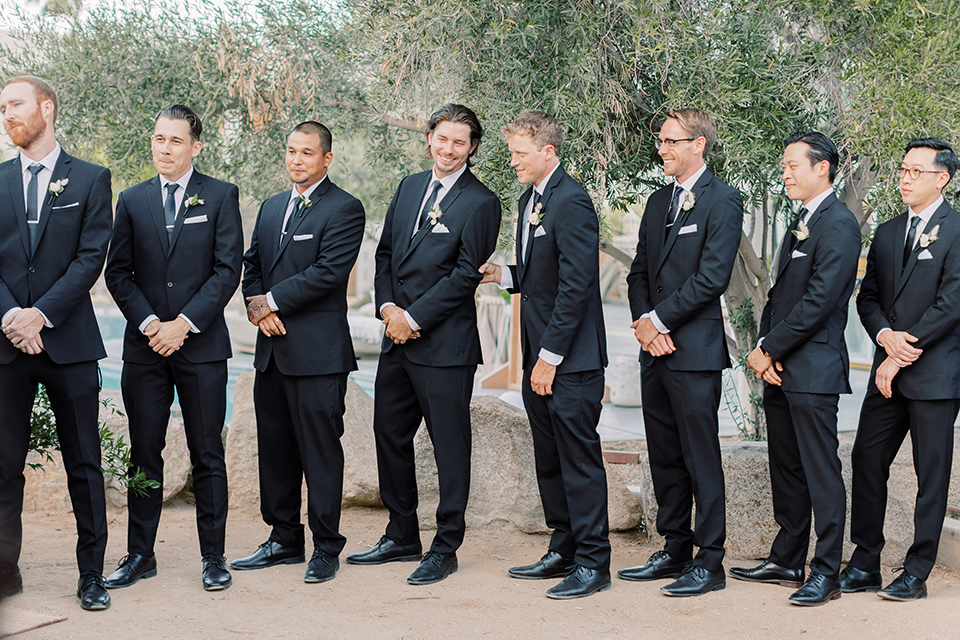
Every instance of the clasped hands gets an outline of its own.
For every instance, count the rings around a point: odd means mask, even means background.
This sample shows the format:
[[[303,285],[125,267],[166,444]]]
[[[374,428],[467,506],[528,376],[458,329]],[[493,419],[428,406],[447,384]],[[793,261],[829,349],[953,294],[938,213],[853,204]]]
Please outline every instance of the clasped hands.
[[[782,386],[782,380],[777,372],[783,372],[783,367],[782,363],[778,361],[774,361],[772,357],[764,353],[759,346],[752,351],[748,357],[747,364],[754,374],[757,379],[761,379],[771,384],[778,386]]]
[[[403,344],[407,341],[421,337],[420,332],[412,329],[407,320],[403,309],[395,305],[388,305],[382,310],[381,315],[383,319],[382,324],[386,325],[385,332],[386,336],[396,344]]]
[[[164,357],[168,357],[181,348],[189,334],[191,327],[187,321],[179,316],[172,320],[164,322],[154,319],[144,327],[143,333],[149,340],[148,344],[153,351]]]
[[[647,352],[656,357],[671,354],[677,350],[672,339],[669,334],[660,333],[652,321],[649,317],[642,317],[631,324],[631,326],[634,330],[634,335],[640,344],[643,351]]]
[[[19,350],[29,355],[36,355],[45,350],[40,333],[45,323],[43,315],[38,309],[30,307],[13,312],[8,319],[7,323],[3,325],[2,330],[7,339]]]
[[[267,298],[265,294],[250,296],[246,298],[247,305],[246,310],[248,319],[253,325],[258,327],[263,334],[268,337],[285,335],[286,331],[284,326],[277,313],[270,308]]]
[[[882,395],[888,399],[892,397],[892,384],[893,380],[901,368],[908,366],[917,360],[922,353],[922,349],[912,346],[918,339],[910,333],[903,331],[884,330],[877,337],[877,341],[884,349],[888,357],[878,366],[875,378],[875,383]]]

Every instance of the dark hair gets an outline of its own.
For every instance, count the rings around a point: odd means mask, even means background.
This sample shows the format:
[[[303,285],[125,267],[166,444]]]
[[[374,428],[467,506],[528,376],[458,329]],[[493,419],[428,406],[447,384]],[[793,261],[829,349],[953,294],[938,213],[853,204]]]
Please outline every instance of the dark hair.
[[[199,140],[202,132],[202,124],[199,116],[193,109],[187,106],[179,104],[175,104],[162,110],[155,118],[155,122],[161,118],[166,118],[172,120],[183,120],[188,123],[191,137],[193,141]]]
[[[426,132],[428,134],[434,131],[441,122],[448,121],[469,125],[471,143],[476,143],[476,147],[468,154],[472,157],[479,147],[483,131],[477,115],[471,109],[463,105],[452,103],[448,103],[433,113],[427,123]],[[474,166],[468,156],[467,166]],[[429,144],[426,151],[427,156],[430,157]]]
[[[934,165],[941,170],[946,171],[952,180],[958,168],[958,157],[951,146],[946,142],[937,138],[916,138],[909,141],[905,149],[905,153],[915,148],[927,148],[937,151],[936,155]]]
[[[325,154],[333,151],[333,134],[324,126],[315,120],[305,120],[293,128],[287,136],[288,138],[296,133],[304,133],[317,136],[320,140],[320,148]]]
[[[809,132],[797,132],[788,137],[783,144],[784,148],[795,143],[805,143],[809,147],[806,154],[812,166],[824,161],[829,161],[829,183],[833,183],[837,174],[839,163],[839,153],[833,141],[822,133],[815,131]]]
[[[45,80],[35,76],[23,75],[9,78],[5,81],[4,86],[5,87],[15,83],[26,83],[33,87],[38,103],[47,100],[53,101],[53,121],[56,121],[58,114],[58,99],[54,88]]]

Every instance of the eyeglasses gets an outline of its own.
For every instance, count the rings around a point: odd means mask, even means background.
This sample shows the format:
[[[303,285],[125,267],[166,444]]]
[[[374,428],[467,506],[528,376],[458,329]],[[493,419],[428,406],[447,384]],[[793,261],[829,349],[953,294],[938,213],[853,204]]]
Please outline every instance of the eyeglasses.
[[[671,147],[675,145],[680,142],[688,141],[692,141],[696,140],[699,136],[697,137],[686,138],[680,139],[673,139],[669,138],[663,139],[655,139],[654,142],[655,148],[659,150],[662,146]]]
[[[943,173],[943,170],[922,170],[915,168],[910,168],[900,167],[898,171],[901,179],[906,175],[909,174],[910,178],[917,181],[922,175],[927,173],[936,174]]]

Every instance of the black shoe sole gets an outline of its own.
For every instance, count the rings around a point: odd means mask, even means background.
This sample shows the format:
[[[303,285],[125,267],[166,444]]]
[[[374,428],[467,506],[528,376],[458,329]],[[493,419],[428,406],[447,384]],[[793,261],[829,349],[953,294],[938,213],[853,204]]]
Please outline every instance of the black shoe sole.
[[[922,599],[927,597],[927,593],[925,592],[915,597],[903,597],[897,596],[887,593],[885,593],[881,590],[876,594],[880,597],[892,601],[904,602],[908,602],[917,600]]]
[[[346,564],[359,565],[379,565],[394,562],[418,562],[422,560],[422,553],[412,555],[398,556],[386,559],[368,560],[359,560],[352,556],[347,556],[345,560]]]
[[[230,569],[240,571],[245,571],[261,569],[282,564],[298,564],[306,561],[305,555],[277,560],[267,563],[254,566],[239,566],[233,563],[230,564]]]
[[[157,569],[152,569],[139,576],[133,581],[123,584],[112,584],[108,581],[104,580],[104,586],[109,590],[126,588],[134,585],[141,580],[148,579],[157,576]]]
[[[862,593],[860,592],[869,593],[875,593],[880,591],[882,587],[880,585],[872,586],[866,586],[854,588],[853,589],[841,588],[842,593]]]
[[[786,581],[774,579],[759,579],[738,575],[728,571],[728,575],[732,578],[743,581],[761,584],[773,584],[796,589],[802,587],[805,581],[794,582],[796,581]]]
[[[232,579],[225,583],[216,585],[212,585],[202,584],[204,591],[219,591],[224,590],[228,588],[232,585]]]
[[[101,611],[106,610],[110,608],[110,602],[104,605],[89,605],[85,606],[82,602],[80,605],[82,610],[89,611]]]
[[[788,599],[790,603],[797,606],[810,607],[821,606],[829,602],[840,598],[842,593],[843,592],[839,592],[825,599],[817,601],[797,601],[792,599]]]
[[[724,582],[699,592],[691,592],[687,593],[677,592],[672,592],[666,589],[666,587],[661,587],[660,591],[665,595],[671,597],[697,597],[715,591],[725,590],[726,583]]]
[[[588,592],[569,594],[553,594],[548,591],[546,594],[547,598],[558,600],[565,600],[576,599],[586,597],[612,588],[612,580],[599,587]]]
[[[516,579],[533,580],[564,579],[568,574],[569,576],[570,570],[564,571],[566,572],[547,575],[521,575],[513,573],[509,569],[507,572],[509,576]]]
[[[325,577],[319,578],[310,578],[304,577],[304,582],[308,584],[317,584],[327,582],[333,580],[336,576],[336,572],[331,575]]]
[[[678,579],[682,574],[682,570],[679,570],[675,573],[666,574],[653,577],[629,577],[624,575],[620,572],[617,573],[617,577],[623,580],[637,582],[647,582],[666,579]]]
[[[445,579],[454,573],[458,572],[458,567],[454,567],[450,572],[446,574],[441,577],[436,578],[427,580],[413,580],[410,578],[407,579],[407,584],[419,586],[433,584],[437,583]]]

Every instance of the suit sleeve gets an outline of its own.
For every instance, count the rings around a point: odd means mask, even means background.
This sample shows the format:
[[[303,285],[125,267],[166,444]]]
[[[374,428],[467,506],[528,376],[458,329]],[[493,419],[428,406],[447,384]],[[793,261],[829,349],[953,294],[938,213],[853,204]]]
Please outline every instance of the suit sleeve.
[[[877,335],[883,329],[889,329],[890,325],[883,311],[880,300],[879,283],[877,274],[878,264],[877,248],[884,240],[884,227],[878,228],[868,253],[866,269],[861,282],[859,292],[856,299],[857,308],[860,319],[871,340],[875,341]]]
[[[645,212],[640,222],[636,255],[627,278],[628,288],[628,297],[632,319],[636,320],[653,309],[649,296],[649,281],[647,243],[647,236],[649,228],[649,214]],[[649,200],[647,206],[649,211]]]
[[[147,317],[156,314],[148,300],[138,286],[134,277],[134,233],[124,194],[122,192],[118,198],[112,238],[105,273],[105,283],[121,312],[128,321],[136,327]]]
[[[460,249],[456,266],[451,273],[441,279],[418,299],[407,307],[407,311],[421,326],[421,330],[427,330],[447,317],[455,309],[469,300],[473,304],[471,299],[482,277],[478,270],[480,266],[489,259],[495,249],[499,230],[501,215],[501,206],[499,201],[494,195],[481,200],[470,214],[462,231]],[[378,285],[378,307],[381,301]]]
[[[75,255],[64,273],[33,306],[41,311],[55,327],[65,321],[79,303],[88,297],[103,268],[112,227],[112,206],[111,175],[109,169],[102,168],[92,183],[86,203]]]
[[[243,274],[241,286],[244,301],[249,297],[266,294],[266,290],[263,283],[262,261],[259,239],[261,225],[265,203],[262,203],[258,213],[251,239],[251,244],[243,256]]]
[[[848,285],[855,276],[860,250],[860,234],[855,219],[845,216],[839,225],[833,225],[826,229],[826,233],[819,243],[813,257],[812,273],[802,297],[780,322],[775,325],[763,339],[763,347],[774,360],[780,361],[820,330],[834,311]]]
[[[955,327],[960,321],[960,233],[954,238],[945,257],[935,303],[925,311],[919,320],[907,331],[918,339],[914,346],[921,349],[925,349]]]
[[[375,254],[375,308],[376,318],[383,320],[379,310],[386,302],[397,302],[392,289],[393,239],[393,223],[398,199],[404,181],[401,181],[386,213],[380,239]]]
[[[281,314],[293,312],[330,294],[347,280],[359,253],[364,231],[364,210],[362,204],[351,196],[331,217],[322,233],[316,261],[305,270],[271,285],[270,290]]]
[[[243,251],[243,234],[238,199],[238,186],[230,185],[216,218],[216,229],[213,273],[180,311],[186,317],[202,332],[220,317],[239,283]]]
[[[728,188],[719,196],[707,220],[707,234],[697,270],[672,294],[655,307],[658,317],[664,325],[673,331],[697,315],[702,308],[719,298],[727,288],[739,247],[742,226],[743,206],[742,197],[736,189]]]
[[[599,225],[596,213],[588,194],[578,189],[573,197],[567,199],[557,211],[558,217],[554,226],[558,252],[558,290],[551,315],[539,343],[541,348],[564,357],[569,354],[571,343],[580,327],[589,306],[591,296],[596,294],[596,288],[599,277]]]

